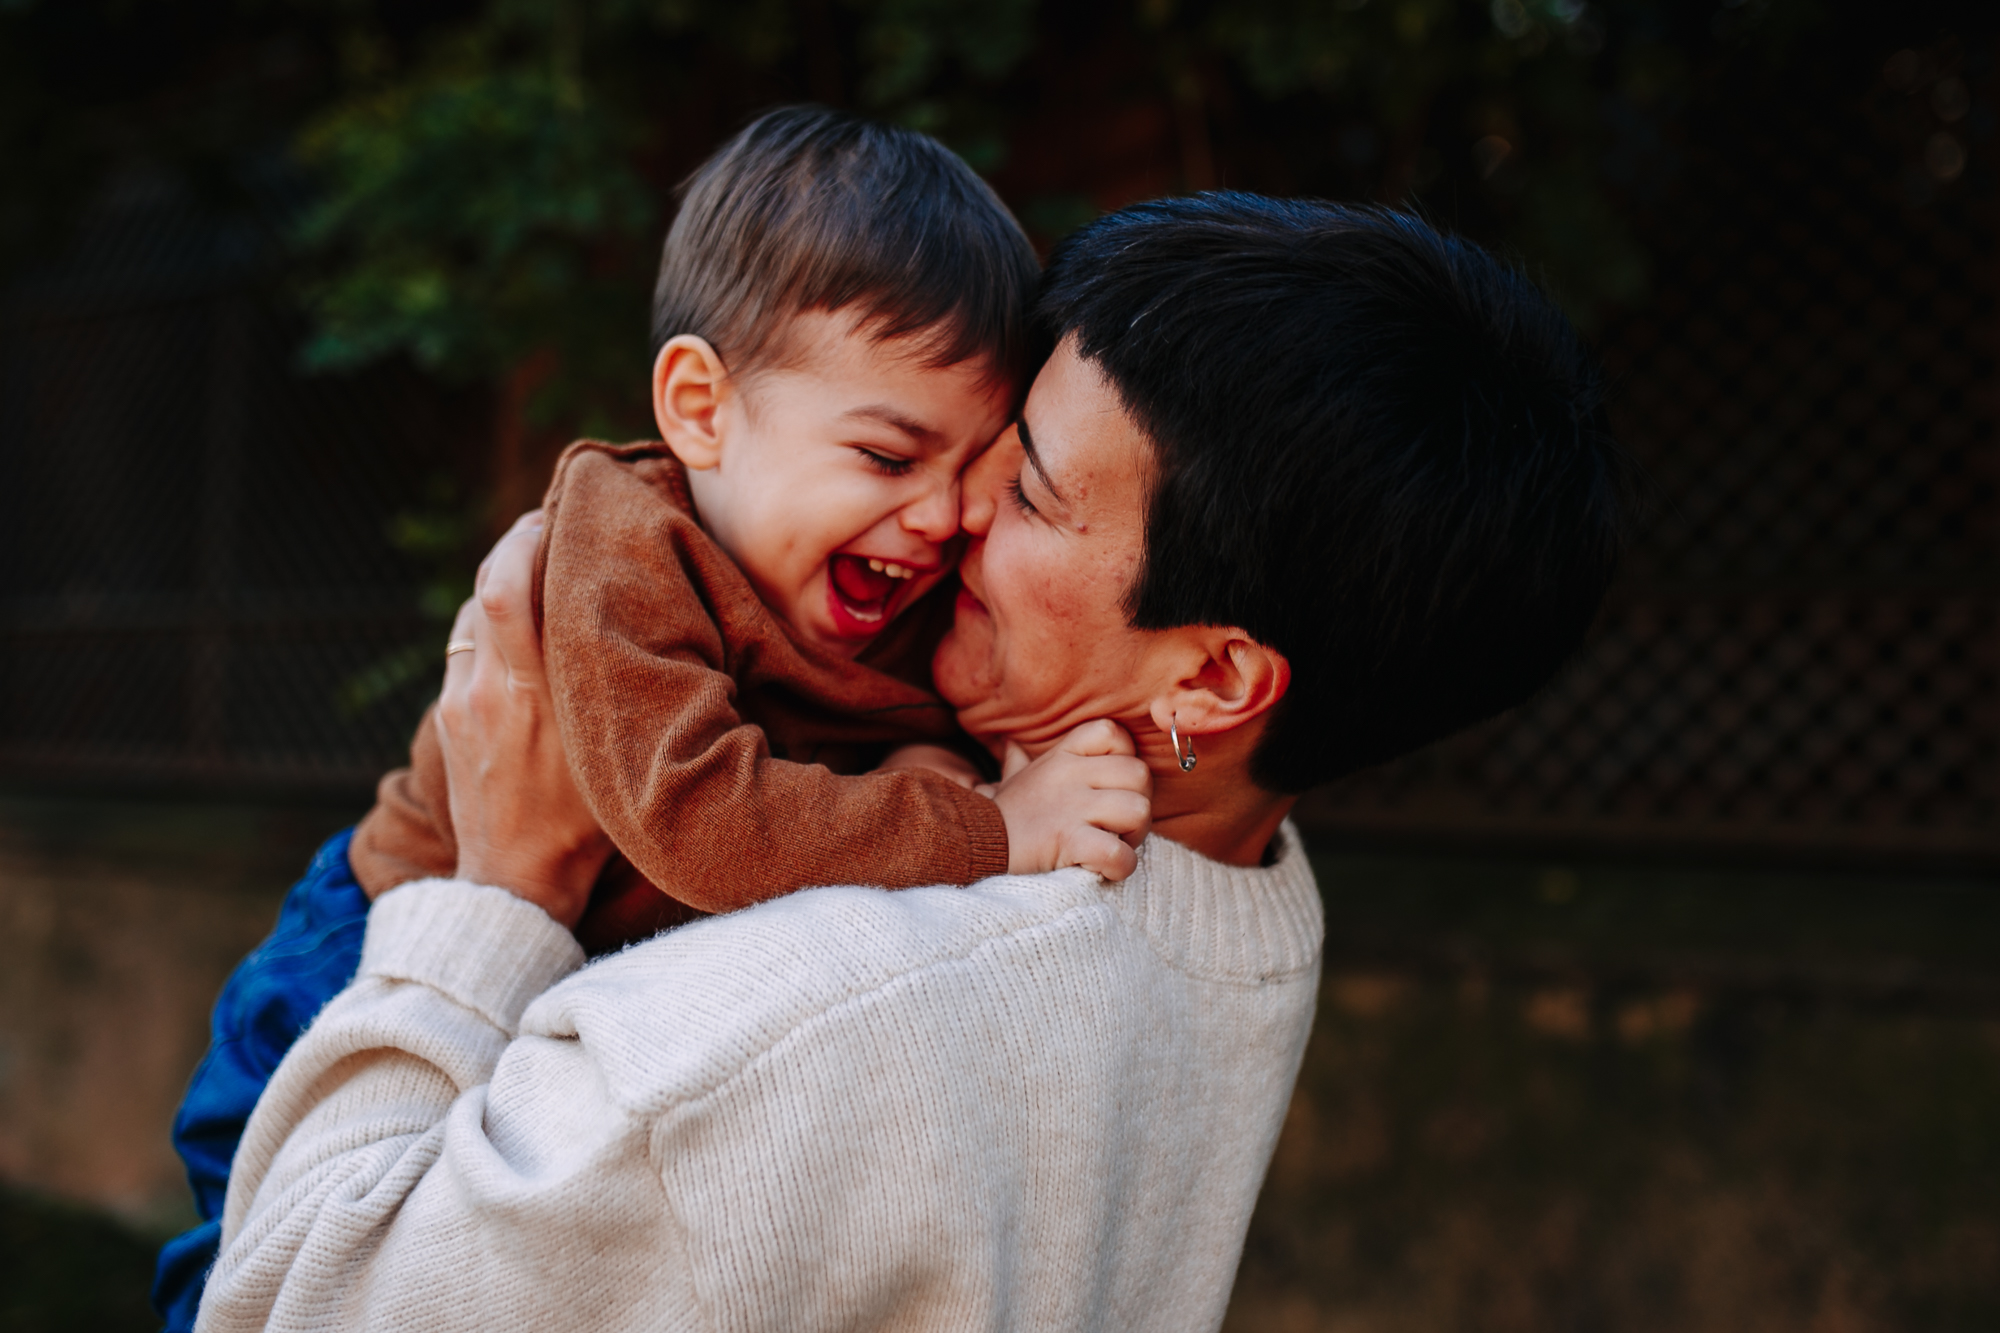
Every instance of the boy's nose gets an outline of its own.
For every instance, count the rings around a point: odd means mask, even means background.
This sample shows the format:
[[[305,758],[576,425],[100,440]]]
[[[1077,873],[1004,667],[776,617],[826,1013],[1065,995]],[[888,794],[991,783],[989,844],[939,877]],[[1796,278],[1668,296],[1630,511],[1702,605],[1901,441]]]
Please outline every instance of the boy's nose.
[[[1009,459],[1019,457],[1018,437],[1011,428],[964,471],[961,479],[962,497],[958,521],[961,528],[971,536],[984,536],[990,529],[1008,473]]]
[[[942,544],[957,533],[959,526],[960,495],[958,478],[933,488],[920,499],[905,507],[901,513],[901,524],[905,530],[934,544]]]

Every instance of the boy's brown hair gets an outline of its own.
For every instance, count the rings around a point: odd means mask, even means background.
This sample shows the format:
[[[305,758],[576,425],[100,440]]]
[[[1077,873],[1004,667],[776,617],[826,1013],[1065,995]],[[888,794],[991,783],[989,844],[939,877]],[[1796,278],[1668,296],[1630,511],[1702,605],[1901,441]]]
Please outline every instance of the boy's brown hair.
[[[654,301],[652,340],[654,355],[672,337],[689,333],[707,339],[735,377],[775,367],[794,354],[785,337],[794,314],[859,306],[870,335],[879,341],[915,335],[926,341],[926,363],[941,367],[984,357],[998,380],[1023,383],[1034,358],[1028,312],[1039,276],[1037,257],[1021,228],[991,189],[952,152],[928,136],[816,107],[776,109],[758,118],[703,164],[681,187],[681,207],[665,241]]]

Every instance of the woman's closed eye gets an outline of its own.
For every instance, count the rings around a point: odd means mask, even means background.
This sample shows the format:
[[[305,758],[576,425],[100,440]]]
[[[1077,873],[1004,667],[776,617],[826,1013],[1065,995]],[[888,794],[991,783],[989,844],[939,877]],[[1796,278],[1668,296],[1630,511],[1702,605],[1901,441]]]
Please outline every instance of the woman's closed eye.
[[[882,453],[866,446],[852,446],[867,462],[870,467],[883,475],[891,477],[900,477],[908,474],[916,465],[915,460]]]
[[[1027,497],[1023,488],[1021,475],[1017,473],[1008,485],[1011,501],[1020,512],[1028,515],[1039,516],[1039,511]]]

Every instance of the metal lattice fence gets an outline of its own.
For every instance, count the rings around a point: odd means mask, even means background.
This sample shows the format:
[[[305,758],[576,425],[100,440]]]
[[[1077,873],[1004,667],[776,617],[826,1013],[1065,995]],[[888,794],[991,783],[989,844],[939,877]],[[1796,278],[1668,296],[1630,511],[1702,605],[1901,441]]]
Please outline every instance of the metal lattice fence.
[[[2000,862],[2000,543],[1996,376],[2000,333],[1995,137],[1966,120],[1949,133],[1971,156],[1940,173],[1938,123],[1921,88],[1854,97],[1735,96],[1690,119],[1674,190],[1635,209],[1656,262],[1656,300],[1603,331],[1619,434],[1649,470],[1660,503],[1583,659],[1529,706],[1457,740],[1309,797],[1303,815],[1321,829],[1878,849]],[[352,682],[439,636],[417,607],[422,571],[386,538],[389,523],[443,474],[466,476],[481,420],[411,374],[316,379],[293,368],[296,328],[259,294],[257,235],[204,218],[169,191],[140,189],[99,212],[69,259],[14,286],[0,310],[0,493],[10,507],[0,568],[0,777],[358,790],[399,757],[434,667],[358,708]],[[1991,107],[1991,81],[1964,101]]]
[[[428,681],[362,703],[353,682],[437,629],[418,610],[419,572],[388,541],[389,521],[449,465],[450,422],[435,390],[393,371],[333,380],[299,374],[293,363],[298,334],[279,304],[260,295],[260,233],[206,216],[165,185],[139,180],[94,214],[70,256],[17,282],[0,313],[0,490],[8,509],[0,571],[0,771],[12,779],[357,790],[405,750],[413,700]]]
[[[1885,89],[1840,117],[1775,99],[1694,125],[1676,194],[1646,213],[1658,270],[1658,301],[1605,333],[1618,434],[1651,474],[1659,504],[1583,659],[1543,696],[1494,725],[1312,798],[1308,816],[1324,826],[1812,846],[2000,859],[2000,713],[1995,700],[2000,600],[2000,525],[1996,525],[1996,240],[2000,235],[1989,141],[1943,131],[1918,96]],[[1976,149],[1941,186],[1938,160],[1964,138]]]

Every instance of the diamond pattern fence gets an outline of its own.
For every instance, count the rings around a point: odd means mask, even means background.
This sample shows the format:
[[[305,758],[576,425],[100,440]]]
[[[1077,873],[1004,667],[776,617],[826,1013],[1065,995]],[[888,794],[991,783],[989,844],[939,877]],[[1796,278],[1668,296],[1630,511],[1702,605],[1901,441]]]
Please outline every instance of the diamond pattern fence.
[[[1601,330],[1619,435],[1649,471],[1658,506],[1583,658],[1536,701],[1472,733],[1308,797],[1302,818],[1329,834],[1505,837],[1926,856],[2000,864],[2000,443],[1995,434],[1999,232],[1990,75],[1969,69],[1971,115],[1942,123],[1929,84],[1800,97],[1796,87],[1714,99],[1720,110],[1690,116],[1672,189],[1633,203],[1655,261],[1655,300]],[[306,377],[292,364],[297,331],[263,291],[257,235],[204,220],[169,191],[136,189],[90,224],[71,259],[15,284],[0,309],[0,779],[359,792],[405,751],[409,726],[434,682],[441,625],[419,609],[424,570],[386,534],[442,477],[474,475],[487,418],[412,374]]]
[[[98,213],[70,258],[17,282],[0,313],[0,624],[0,774],[14,781],[358,791],[404,750],[414,709],[436,677],[401,669],[415,645],[441,636],[418,606],[421,571],[389,542],[389,523],[450,469],[453,423],[442,395],[410,376],[311,377],[294,368],[297,328],[261,290],[259,235],[203,217],[170,191],[140,186],[136,196]]]
[[[1326,829],[1548,836],[1892,852],[2000,862],[2000,614],[2000,531],[1996,531],[1996,242],[2000,237],[1989,115],[1942,128],[1918,88],[1887,89],[1833,117],[1838,101],[1737,103],[1731,116],[1694,121],[1676,192],[1642,214],[1657,264],[1655,302],[1604,331],[1618,434],[1650,474],[1658,506],[1583,658],[1538,699],[1495,724],[1309,798],[1304,815]],[[1959,146],[1960,175],[1939,181],[1939,135]],[[1974,100],[1991,106],[1990,80]]]

